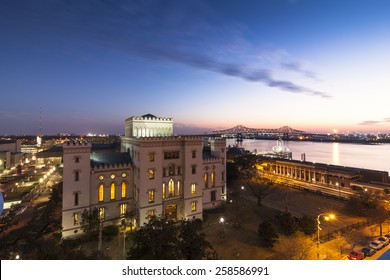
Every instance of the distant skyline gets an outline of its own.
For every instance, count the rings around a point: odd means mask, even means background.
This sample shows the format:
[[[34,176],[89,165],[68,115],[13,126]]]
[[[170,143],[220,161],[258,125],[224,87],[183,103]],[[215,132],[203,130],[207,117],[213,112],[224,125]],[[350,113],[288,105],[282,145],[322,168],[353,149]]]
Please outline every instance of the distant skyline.
[[[123,134],[125,118],[149,113],[174,119],[176,133],[199,133],[241,125],[256,128],[276,128],[286,125],[299,130],[329,133],[335,129],[340,132],[390,132],[390,82],[389,78],[390,60],[390,2],[383,0],[362,1],[350,0],[252,0],[240,1],[226,0],[106,1],[90,0],[76,1],[54,0],[0,0],[0,134],[39,134],[40,105],[42,109],[42,133],[48,135],[66,132],[81,134],[92,133]]]

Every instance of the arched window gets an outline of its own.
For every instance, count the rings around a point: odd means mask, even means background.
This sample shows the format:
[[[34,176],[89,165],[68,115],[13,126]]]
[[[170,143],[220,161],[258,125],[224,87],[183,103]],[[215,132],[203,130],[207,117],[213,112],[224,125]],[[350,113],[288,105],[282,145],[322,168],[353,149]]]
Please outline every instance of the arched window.
[[[162,185],[162,198],[165,199],[166,197],[166,185],[164,182]]]
[[[115,199],[115,184],[113,181],[110,186],[110,199],[113,200]]]
[[[181,190],[180,187],[181,189],[180,179],[177,183],[177,195],[180,195],[181,194]]]
[[[100,184],[98,190],[98,201],[100,202],[104,201],[104,185],[102,184]]]
[[[174,183],[173,179],[170,179],[168,185],[168,191],[169,197],[173,197],[175,194]]]
[[[214,170],[211,174],[211,187],[215,187],[215,173]]]
[[[122,182],[121,185],[121,196],[122,198],[126,198],[126,189],[127,187],[125,182]]]
[[[208,188],[208,175],[207,171],[204,175],[204,182],[205,188]]]

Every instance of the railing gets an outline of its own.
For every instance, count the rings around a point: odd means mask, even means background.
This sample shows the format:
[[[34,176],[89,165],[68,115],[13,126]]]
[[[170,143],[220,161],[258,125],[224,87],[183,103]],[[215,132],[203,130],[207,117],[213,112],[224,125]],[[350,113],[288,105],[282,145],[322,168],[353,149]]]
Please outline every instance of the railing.
[[[333,231],[329,231],[325,234],[320,234],[320,241],[322,242],[326,242],[334,239],[338,236],[336,235],[343,235],[362,228],[372,225],[375,222],[372,220],[367,219],[367,220],[348,225],[340,228]]]

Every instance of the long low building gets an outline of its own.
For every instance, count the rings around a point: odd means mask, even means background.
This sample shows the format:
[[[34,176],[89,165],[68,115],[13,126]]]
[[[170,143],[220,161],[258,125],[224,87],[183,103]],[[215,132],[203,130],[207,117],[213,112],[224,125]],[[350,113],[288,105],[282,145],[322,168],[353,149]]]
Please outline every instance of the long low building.
[[[355,193],[364,191],[381,196],[387,196],[390,191],[389,176],[388,172],[375,170],[326,164],[322,163],[283,159],[276,159],[260,157],[258,169],[268,176],[274,176],[283,181],[288,185],[297,185],[304,188],[344,197],[348,197]]]

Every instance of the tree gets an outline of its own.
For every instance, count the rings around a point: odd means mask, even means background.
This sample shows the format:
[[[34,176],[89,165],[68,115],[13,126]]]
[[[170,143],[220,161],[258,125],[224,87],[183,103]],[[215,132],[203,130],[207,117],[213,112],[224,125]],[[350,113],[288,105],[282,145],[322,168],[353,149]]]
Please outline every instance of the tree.
[[[277,233],[275,228],[272,223],[268,222],[269,221],[265,221],[261,223],[260,223],[258,227],[258,234],[260,238],[260,240],[263,246],[268,247],[273,247],[278,240],[279,239],[279,235]]]
[[[227,182],[229,183],[239,178],[239,172],[237,166],[237,164],[231,162],[227,162],[226,164]]]
[[[120,225],[126,227],[128,227],[126,226],[129,225],[130,227],[130,232],[134,231],[133,230],[134,225],[135,226],[133,223],[136,216],[136,214],[134,210],[127,210],[124,216],[124,224]],[[128,220],[129,222],[129,224],[128,224],[127,223]]]
[[[350,199],[349,210],[356,214],[363,215],[371,219],[375,222],[378,223],[380,231],[380,235],[384,234],[383,233],[383,223],[390,217],[390,213],[385,202],[380,196],[367,192],[363,192],[358,196]]]
[[[316,258],[316,245],[314,241],[310,238],[305,235],[301,232],[298,232],[293,235],[289,237],[285,237],[280,240],[275,246],[276,255],[278,259],[285,260],[308,260]]]
[[[97,234],[99,230],[101,221],[99,217],[99,211],[96,207],[89,211],[85,209],[82,213],[81,216],[81,220],[80,224],[83,231],[89,236]]]
[[[285,212],[279,216],[279,220],[283,231],[284,233],[285,234],[289,236],[294,234],[297,230],[298,228],[294,218],[289,212]]]
[[[335,233],[333,243],[338,250],[340,254],[340,257],[343,254],[343,250],[347,247],[348,244],[345,239],[340,232],[336,232],[338,233]]]
[[[262,200],[269,195],[277,190],[276,185],[277,176],[266,175],[258,168],[259,164],[258,157],[253,154],[246,154],[236,158],[236,163],[240,172],[240,177],[244,180],[245,184],[252,195],[257,198],[257,205],[260,206],[262,205]]]
[[[176,223],[164,217],[151,217],[148,222],[134,233],[133,243],[128,252],[128,259],[170,260],[175,259],[202,259],[215,258],[215,252],[209,242],[205,238],[204,233],[200,232],[200,227],[198,221],[183,221]]]
[[[212,246],[210,242],[206,240],[204,232],[200,232],[201,224],[198,220],[192,221],[183,220],[180,222],[180,226],[178,230],[178,245],[180,254],[182,259],[189,260],[197,260],[205,258],[214,258],[215,253]]]
[[[312,235],[317,232],[317,223],[316,219],[311,217],[305,216],[304,216],[299,219],[299,225],[300,229],[304,234],[309,236]]]
[[[178,257],[176,230],[174,222],[163,217],[156,217],[154,216],[149,219],[149,222],[143,225],[134,235],[133,243],[128,253],[128,259],[151,259],[162,260],[177,259]]]

